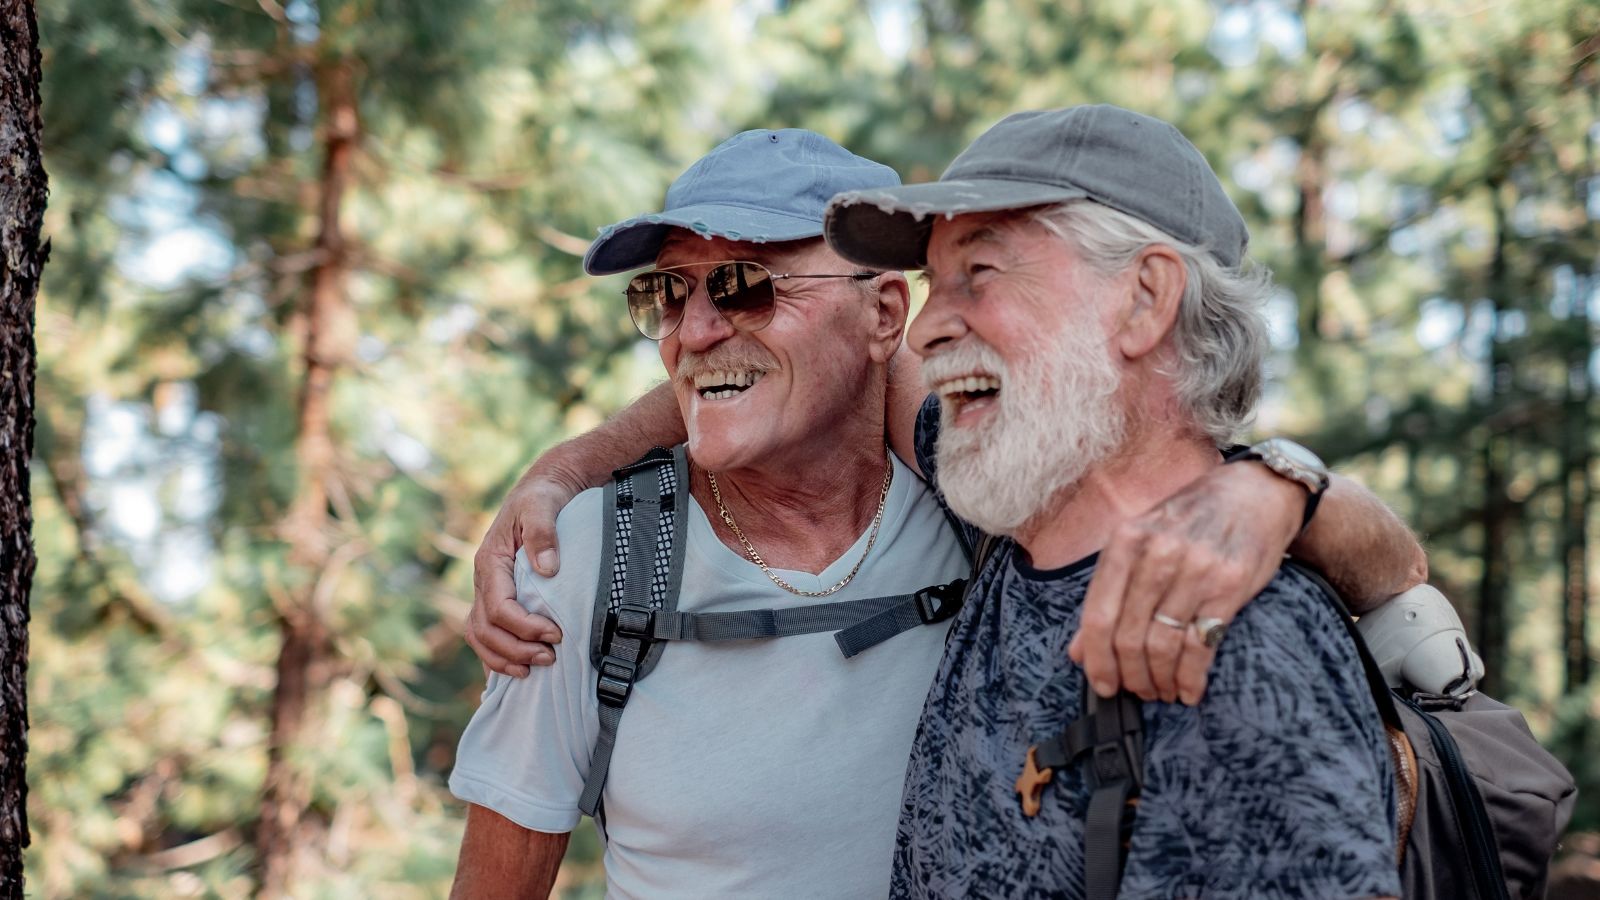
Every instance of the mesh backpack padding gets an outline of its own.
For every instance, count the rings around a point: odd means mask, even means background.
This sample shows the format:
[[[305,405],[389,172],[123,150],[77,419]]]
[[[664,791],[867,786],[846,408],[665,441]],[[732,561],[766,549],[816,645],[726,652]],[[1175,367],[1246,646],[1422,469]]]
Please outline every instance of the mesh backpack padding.
[[[675,609],[686,542],[681,525],[686,519],[689,496],[688,463],[684,448],[680,446],[671,451],[659,448],[619,474],[605,487],[602,522],[610,538],[602,548],[599,592],[608,592],[606,605],[596,602],[591,631],[591,660],[598,667],[601,663],[605,618],[621,606],[625,593],[634,510],[632,506],[636,482],[640,479],[659,479],[659,494],[663,499],[659,512],[658,538],[653,554],[649,593],[650,608],[658,611]],[[638,677],[642,678],[654,667],[664,647],[658,643],[651,647],[640,664]]]

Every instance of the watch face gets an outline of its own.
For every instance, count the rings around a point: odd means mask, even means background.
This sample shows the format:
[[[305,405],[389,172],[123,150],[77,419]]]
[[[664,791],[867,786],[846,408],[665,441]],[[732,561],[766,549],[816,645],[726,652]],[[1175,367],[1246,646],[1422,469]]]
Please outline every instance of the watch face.
[[[1281,438],[1272,438],[1253,447],[1268,467],[1282,476],[1301,483],[1313,494],[1320,494],[1329,484],[1329,474],[1324,464],[1315,454],[1297,443]]]
[[[1295,442],[1280,438],[1275,438],[1265,442],[1271,446],[1271,450],[1279,454],[1296,466],[1312,470],[1320,474],[1326,472],[1326,466],[1319,457],[1310,450]]]

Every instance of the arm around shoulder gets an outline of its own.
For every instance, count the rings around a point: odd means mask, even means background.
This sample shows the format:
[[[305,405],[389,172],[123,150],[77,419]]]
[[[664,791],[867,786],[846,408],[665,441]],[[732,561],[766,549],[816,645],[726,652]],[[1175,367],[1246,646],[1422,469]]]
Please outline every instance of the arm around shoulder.
[[[919,464],[916,451],[916,427],[920,412],[928,396],[928,392],[922,380],[920,357],[903,344],[890,360],[885,409],[886,421],[885,426],[886,438],[891,449],[902,462],[920,477],[926,477]]]
[[[1428,573],[1427,556],[1413,532],[1392,510],[1359,482],[1335,474],[1310,523],[1290,547],[1290,553],[1321,571],[1357,614],[1376,608],[1389,598],[1426,581]]]
[[[450,896],[453,900],[474,900],[478,898],[523,897],[549,897],[571,833],[546,833],[525,828],[489,809],[472,803],[469,808],[457,870]]]

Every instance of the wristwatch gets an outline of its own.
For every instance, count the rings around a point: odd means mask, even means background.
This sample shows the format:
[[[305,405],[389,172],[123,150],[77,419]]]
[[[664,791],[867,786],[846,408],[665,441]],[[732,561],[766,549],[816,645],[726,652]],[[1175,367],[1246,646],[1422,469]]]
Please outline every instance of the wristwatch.
[[[1284,438],[1272,438],[1251,446],[1244,452],[1231,458],[1227,462],[1259,461],[1275,474],[1301,485],[1308,491],[1308,497],[1301,526],[1302,530],[1308,525],[1323,495],[1330,483],[1330,472],[1318,456],[1304,446]]]

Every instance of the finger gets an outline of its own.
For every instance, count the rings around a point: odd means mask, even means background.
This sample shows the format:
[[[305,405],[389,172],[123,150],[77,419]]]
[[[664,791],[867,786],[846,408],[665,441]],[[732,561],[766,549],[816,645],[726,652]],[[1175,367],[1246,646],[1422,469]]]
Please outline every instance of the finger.
[[[469,634],[468,641],[486,670],[517,678],[521,678],[530,673],[527,666],[515,663],[476,640]]]
[[[1208,681],[1208,675],[1217,653],[1217,648],[1206,647],[1195,629],[1191,628],[1186,630],[1182,654],[1178,662],[1176,677],[1179,702],[1192,706],[1198,704],[1202,698]],[[1197,615],[1206,616],[1216,614],[1202,607]]]
[[[478,643],[481,648],[480,653],[488,661],[488,655],[496,656],[505,660],[508,665],[524,665],[543,666],[551,664],[554,660],[554,647],[549,643],[537,641],[525,641],[506,631],[492,628],[487,629],[478,636]]]
[[[1234,562],[1225,561],[1213,566],[1203,582],[1212,585],[1209,596],[1202,599],[1193,612],[1192,618],[1211,617],[1231,623],[1242,609],[1259,591],[1264,582],[1252,567]],[[1179,659],[1175,678],[1181,702],[1191,705],[1198,703],[1203,695],[1208,679],[1208,674],[1216,656],[1216,648],[1207,648],[1201,640],[1186,640]]]
[[[1143,541],[1141,556],[1132,567],[1122,602],[1122,611],[1113,640],[1116,649],[1120,678],[1124,688],[1147,700],[1159,698],[1149,665],[1149,651],[1152,640],[1157,648],[1164,648],[1169,634],[1152,634],[1152,630],[1173,631],[1170,627],[1152,621],[1155,610],[1171,591],[1181,589],[1176,580],[1181,565],[1184,545],[1171,535],[1155,534]]]
[[[1154,620],[1152,615],[1146,649],[1146,660],[1155,693],[1164,702],[1175,702],[1179,693],[1177,675],[1180,659],[1186,651],[1186,634],[1193,630],[1187,626],[1179,628]],[[1158,612],[1181,623],[1192,623],[1198,603],[1198,596],[1185,586],[1195,583],[1181,577],[1174,580],[1174,589],[1162,598],[1158,605]]]
[[[500,597],[483,604],[487,626],[482,637],[487,638],[496,632],[507,632],[512,638],[525,642],[559,643],[562,635],[560,628],[550,619],[540,614],[527,612],[515,599]]]
[[[508,517],[499,514],[494,520],[474,556],[473,574],[474,590],[474,612],[493,598],[515,598],[516,592],[514,572],[516,544],[512,534],[513,528]]]
[[[499,636],[509,636],[488,624],[482,606],[478,605],[473,607],[465,623],[465,640],[485,667],[486,674],[491,671],[519,678],[527,676],[529,670],[526,665],[508,658],[507,648]]]
[[[519,517],[522,544],[536,572],[546,577],[553,577],[558,573],[560,563],[556,524],[560,511],[574,495],[565,489],[556,489],[551,487],[539,491],[530,498],[524,514]]]
[[[1113,696],[1120,685],[1116,655],[1113,640],[1125,586],[1130,574],[1130,563],[1137,550],[1129,544],[1142,540],[1140,535],[1119,530],[1101,554],[1086,593],[1079,629],[1069,645],[1068,652],[1072,659],[1081,665],[1092,688],[1102,697]]]

